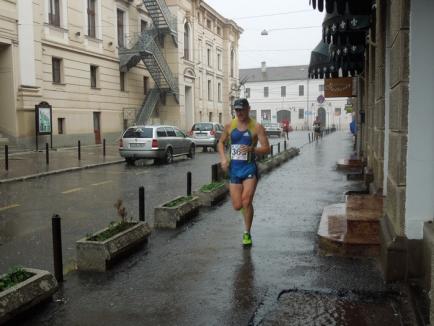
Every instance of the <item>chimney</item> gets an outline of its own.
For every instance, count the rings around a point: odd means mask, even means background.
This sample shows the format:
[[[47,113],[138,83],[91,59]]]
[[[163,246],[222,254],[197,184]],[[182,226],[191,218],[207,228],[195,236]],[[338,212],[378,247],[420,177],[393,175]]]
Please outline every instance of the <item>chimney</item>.
[[[264,61],[262,62],[261,63],[261,69],[262,73],[266,73],[266,62]]]

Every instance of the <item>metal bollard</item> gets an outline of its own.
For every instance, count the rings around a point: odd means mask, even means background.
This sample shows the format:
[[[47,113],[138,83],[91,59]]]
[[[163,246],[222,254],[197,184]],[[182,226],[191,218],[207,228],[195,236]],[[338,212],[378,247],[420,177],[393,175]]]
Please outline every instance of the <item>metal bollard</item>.
[[[280,154],[280,149],[281,145],[280,147],[280,141],[278,144],[278,154]]]
[[[140,188],[139,186],[139,220],[141,221],[145,221],[145,189],[142,185]]]
[[[103,156],[106,156],[106,140],[104,137],[103,142]]]
[[[284,151],[286,151],[287,147],[287,142],[285,139],[284,144]]]
[[[55,214],[52,218],[52,229],[53,249],[54,269],[54,273],[55,277],[58,282],[63,282],[63,272],[62,251],[61,228],[61,220],[59,215]]]
[[[81,143],[79,139],[78,144],[78,160],[81,160]]]
[[[309,132],[308,135],[309,143],[311,143],[311,135]]]
[[[187,196],[191,196],[191,188],[192,178],[192,174],[189,170],[189,172],[187,172]]]
[[[9,168],[8,157],[8,145],[5,145],[5,169],[7,172]]]
[[[271,145],[271,157],[273,157],[274,147],[274,145]]]
[[[45,144],[46,156],[46,165],[49,165],[49,147],[48,143]]]
[[[220,163],[216,163],[211,166],[212,171],[211,176],[211,182],[216,182],[218,178],[217,176],[218,172],[218,164]]]

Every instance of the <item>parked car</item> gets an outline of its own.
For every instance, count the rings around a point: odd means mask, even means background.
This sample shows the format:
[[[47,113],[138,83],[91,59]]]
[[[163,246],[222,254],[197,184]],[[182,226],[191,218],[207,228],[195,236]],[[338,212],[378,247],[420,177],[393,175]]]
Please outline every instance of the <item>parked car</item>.
[[[174,156],[186,155],[192,159],[195,154],[195,145],[191,138],[187,137],[183,132],[176,127],[165,125],[140,125],[129,127],[123,134],[119,146],[119,154],[126,159],[127,164],[133,164],[136,159],[154,159],[157,163],[161,162],[172,163]]]
[[[224,130],[224,126],[218,123],[214,122],[199,122],[201,123],[196,123],[191,127],[190,135],[195,143],[196,147],[202,147],[205,152],[208,147],[212,147],[217,152],[217,144]]]
[[[272,135],[276,136],[281,137],[283,133],[283,130],[278,123],[263,123],[267,136],[272,136]]]

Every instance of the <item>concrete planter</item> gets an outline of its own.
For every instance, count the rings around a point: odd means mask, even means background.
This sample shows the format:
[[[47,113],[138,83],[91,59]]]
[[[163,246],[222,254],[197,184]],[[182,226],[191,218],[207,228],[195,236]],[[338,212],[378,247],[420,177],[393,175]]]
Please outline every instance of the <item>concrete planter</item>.
[[[141,222],[133,223],[131,227],[103,241],[93,241],[87,240],[88,237],[81,239],[76,242],[77,263],[77,269],[84,271],[97,271],[104,272],[119,258],[124,256],[141,244],[147,241],[148,236],[150,235],[151,231],[147,223]],[[108,229],[104,228],[91,236],[97,235]]]
[[[0,324],[2,324],[26,310],[40,303],[49,299],[56,292],[58,285],[56,280],[49,272],[36,269],[24,268],[25,271],[35,274],[28,279],[12,287],[0,292]],[[0,278],[4,276],[3,274]]]
[[[228,186],[227,184],[223,184],[222,186],[213,190],[208,192],[204,192],[199,190],[194,193],[195,196],[199,197],[199,201],[201,206],[205,206],[209,207],[214,205],[216,204],[225,198],[229,191]]]
[[[269,172],[273,167],[271,163],[271,161],[265,161],[267,162],[261,161],[263,162],[257,162],[257,166],[258,168],[259,174],[265,174]]]
[[[200,207],[201,206],[200,202],[199,197],[193,196],[191,200],[182,203],[177,206],[171,207],[163,207],[167,204],[184,196],[179,196],[171,200],[162,204],[155,208],[154,213],[154,228],[169,228],[173,229],[189,219],[197,215]]]

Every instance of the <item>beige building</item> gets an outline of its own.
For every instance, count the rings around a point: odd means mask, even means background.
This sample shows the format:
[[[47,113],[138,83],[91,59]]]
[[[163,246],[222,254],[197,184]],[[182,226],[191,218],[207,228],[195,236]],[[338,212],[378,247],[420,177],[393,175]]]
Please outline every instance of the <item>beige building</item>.
[[[157,122],[174,124],[186,130],[196,121],[204,120],[221,121],[230,117],[230,96],[235,97],[238,84],[238,40],[242,30],[233,22],[224,18],[205,3],[197,0],[189,1],[137,0],[15,0],[0,0],[0,134],[12,144],[30,147],[35,143],[35,105],[47,101],[52,107],[52,125],[53,143],[55,147],[75,144],[78,139],[85,144],[99,143],[103,137],[111,141],[119,137],[121,132],[126,126],[139,122]],[[48,141],[48,136],[38,136],[39,143]]]

